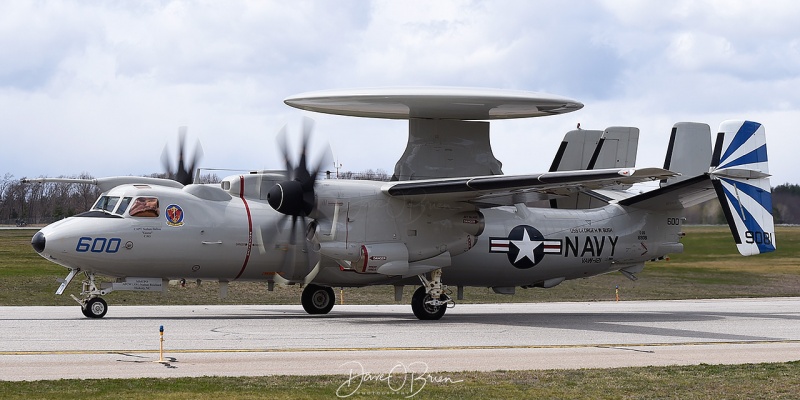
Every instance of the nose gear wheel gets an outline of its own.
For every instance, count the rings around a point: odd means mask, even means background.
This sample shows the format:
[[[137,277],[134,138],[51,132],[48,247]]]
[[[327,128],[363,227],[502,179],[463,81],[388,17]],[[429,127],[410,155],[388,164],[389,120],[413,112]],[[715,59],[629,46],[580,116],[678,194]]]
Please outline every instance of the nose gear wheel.
[[[108,309],[107,304],[102,298],[98,297],[90,298],[82,308],[83,315],[89,318],[101,318],[106,315],[107,309]]]

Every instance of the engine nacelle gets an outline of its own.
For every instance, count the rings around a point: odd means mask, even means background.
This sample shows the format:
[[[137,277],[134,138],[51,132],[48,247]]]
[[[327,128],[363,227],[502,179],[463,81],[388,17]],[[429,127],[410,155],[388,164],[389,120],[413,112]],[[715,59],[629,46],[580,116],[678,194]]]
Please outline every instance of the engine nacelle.
[[[254,173],[239,175],[235,175],[224,178],[220,184],[220,187],[234,197],[238,197],[243,194],[248,197],[266,200],[268,191],[277,183],[286,180],[286,176],[282,174],[264,172],[266,173]]]
[[[403,275],[409,271],[409,253],[405,243],[387,243],[356,245],[338,242],[322,242],[320,246],[320,254],[332,258],[340,262],[344,262],[354,271],[360,273],[379,273],[389,275]]]
[[[410,262],[407,246],[403,243],[386,243],[361,245],[338,242],[329,242],[320,244],[320,254],[337,260],[343,268],[359,273],[370,274],[380,274],[392,276],[402,276],[407,277],[422,274],[451,265],[451,258],[449,250],[427,259]]]
[[[387,275],[404,275],[408,272],[409,266],[409,256],[408,249],[404,243],[383,243],[379,244],[366,244],[361,246],[361,252],[360,257],[353,265],[357,272],[366,273],[379,273]]]
[[[322,242],[320,245],[320,254],[335,260],[342,260],[350,262],[354,262],[360,259],[361,255],[361,246],[355,243],[335,242]]]
[[[479,211],[475,211],[463,212],[455,215],[450,218],[453,227],[473,236],[480,236],[483,232],[485,228],[485,220],[483,214]]]

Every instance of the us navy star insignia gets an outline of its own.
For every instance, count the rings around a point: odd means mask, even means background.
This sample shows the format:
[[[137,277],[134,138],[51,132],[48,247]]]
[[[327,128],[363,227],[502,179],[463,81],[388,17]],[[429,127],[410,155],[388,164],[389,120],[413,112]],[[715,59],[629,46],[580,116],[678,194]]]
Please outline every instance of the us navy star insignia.
[[[512,229],[509,233],[507,237],[496,237],[490,238],[489,245],[489,253],[506,253],[509,261],[515,268],[524,269],[530,268],[541,262],[545,254],[561,254],[562,250],[562,241],[557,239],[545,239],[541,232],[532,226],[524,225],[519,225]]]
[[[510,243],[514,245],[518,249],[518,253],[514,263],[515,264],[524,258],[528,258],[532,262],[536,263],[535,254],[536,250],[543,245],[543,240],[531,240],[528,233],[528,229],[524,229],[522,240],[510,240]]]

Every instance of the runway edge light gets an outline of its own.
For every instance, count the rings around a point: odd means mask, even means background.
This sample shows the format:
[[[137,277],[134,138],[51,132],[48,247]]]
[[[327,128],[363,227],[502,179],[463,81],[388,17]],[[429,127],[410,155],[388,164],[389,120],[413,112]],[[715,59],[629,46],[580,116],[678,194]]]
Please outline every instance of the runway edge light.
[[[163,352],[164,332],[164,326],[162,325],[159,326],[160,339],[159,360],[155,361],[156,362],[161,363],[165,363],[166,361],[163,356]]]

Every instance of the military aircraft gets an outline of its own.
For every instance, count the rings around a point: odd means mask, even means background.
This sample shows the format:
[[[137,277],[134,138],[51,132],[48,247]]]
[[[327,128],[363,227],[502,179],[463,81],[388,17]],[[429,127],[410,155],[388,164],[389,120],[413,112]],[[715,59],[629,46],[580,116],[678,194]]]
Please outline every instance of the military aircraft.
[[[462,299],[464,286],[491,287],[496,293],[513,293],[516,287],[552,288],[564,281],[618,271],[632,279],[650,261],[683,251],[683,212],[687,207],[718,198],[738,248],[744,256],[776,250],[764,126],[752,121],[725,121],[713,138],[708,124],[678,122],[672,129],[664,168],[634,168],[639,129],[615,126],[602,131],[574,130],[566,135],[548,172],[505,176],[489,144],[489,120],[555,115],[580,109],[584,105],[567,97],[488,88],[381,88],[311,92],[287,98],[284,103],[304,110],[351,116],[410,120],[407,149],[396,165],[391,181],[320,179],[325,157],[313,164],[307,150],[311,127],[305,124],[300,155],[294,163],[285,142],[281,147],[286,170],[232,175],[213,185],[152,178],[112,177],[90,180],[103,192],[91,210],[44,227],[32,237],[32,246],[41,256],[70,270],[55,293],[60,294],[79,273],[85,274],[80,297],[72,295],[88,318],[102,318],[109,308],[102,297],[119,290],[162,291],[171,279],[218,280],[223,295],[230,281],[264,281],[272,291],[275,284],[304,284],[301,303],[309,314],[327,314],[336,302],[332,287],[395,286],[395,298],[401,301],[403,285],[420,285],[411,298],[413,315],[422,320],[439,320],[457,299]],[[640,194],[628,189],[633,183],[659,181],[660,188]],[[99,282],[97,274],[113,278],[111,282]],[[66,180],[40,177],[41,182]]]

